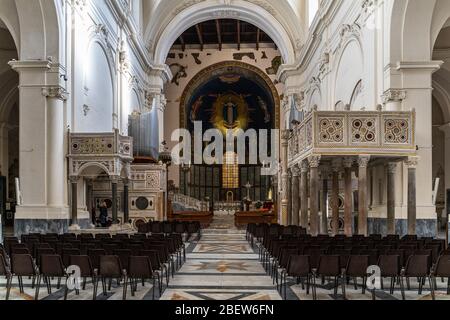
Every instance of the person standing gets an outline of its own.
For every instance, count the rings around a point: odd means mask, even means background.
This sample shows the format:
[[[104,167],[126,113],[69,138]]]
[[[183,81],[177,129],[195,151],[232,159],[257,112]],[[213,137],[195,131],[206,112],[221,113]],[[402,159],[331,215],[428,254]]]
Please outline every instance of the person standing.
[[[108,210],[107,205],[105,201],[103,201],[100,207],[100,217],[99,215],[101,225],[103,228],[107,227]]]

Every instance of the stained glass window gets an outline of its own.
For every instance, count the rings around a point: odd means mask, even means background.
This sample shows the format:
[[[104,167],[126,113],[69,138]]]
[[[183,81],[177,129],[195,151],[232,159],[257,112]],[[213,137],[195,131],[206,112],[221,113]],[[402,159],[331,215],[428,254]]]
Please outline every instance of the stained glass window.
[[[232,152],[227,152],[224,157],[223,173],[222,178],[223,189],[235,189],[239,188],[239,173],[238,158],[236,153]]]

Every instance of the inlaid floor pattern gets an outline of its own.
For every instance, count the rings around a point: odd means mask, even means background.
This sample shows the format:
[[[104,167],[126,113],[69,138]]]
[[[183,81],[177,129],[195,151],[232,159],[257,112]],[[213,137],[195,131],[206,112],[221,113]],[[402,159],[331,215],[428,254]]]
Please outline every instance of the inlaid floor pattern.
[[[204,230],[200,241],[187,242],[187,260],[170,281],[169,286],[164,288],[162,296],[157,298],[164,300],[280,300],[281,298],[270,276],[268,276],[258,258],[258,249],[256,243],[254,248],[245,240],[245,231],[235,229],[232,216],[220,215],[209,229]],[[327,283],[323,284],[318,280],[317,299],[324,300],[343,299],[340,288],[335,296],[333,286]],[[307,294],[295,281],[289,281],[286,297],[290,300],[311,300],[312,296]],[[25,279],[25,293],[21,294],[18,289],[16,277],[10,299],[16,300],[33,300],[35,290],[31,288],[31,280]],[[153,287],[147,282],[144,287],[139,283],[137,293],[133,298],[128,291],[127,300],[152,300]],[[427,284],[421,296],[417,294],[417,282],[412,278],[411,283],[411,290],[406,291],[406,299],[411,300],[427,300],[431,299]],[[361,280],[359,280],[358,289],[354,289],[353,282],[347,286],[347,299],[368,300],[372,298],[371,293],[361,294]],[[53,293],[49,295],[45,287],[41,288],[39,298],[49,300],[63,300],[63,289],[56,289],[56,280],[52,283]],[[111,291],[105,296],[99,291],[97,300],[117,300],[122,299],[122,287],[117,287],[114,280]],[[73,292],[69,292],[68,299],[77,300],[92,300],[92,284],[88,283],[87,288],[78,295]],[[392,296],[385,291],[376,292],[376,299],[389,300],[402,299],[398,287]],[[439,279],[438,284],[440,291],[436,293],[438,299],[449,299],[443,290],[447,285]],[[6,298],[5,279],[0,279],[0,301]],[[389,278],[384,284],[389,287]]]

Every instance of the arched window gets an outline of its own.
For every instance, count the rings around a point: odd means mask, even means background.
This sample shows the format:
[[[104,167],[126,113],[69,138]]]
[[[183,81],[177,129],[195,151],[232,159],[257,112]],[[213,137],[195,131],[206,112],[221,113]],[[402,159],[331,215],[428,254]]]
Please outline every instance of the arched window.
[[[223,170],[222,179],[222,184],[224,189],[239,189],[239,174],[238,157],[235,152],[226,152],[224,158]]]

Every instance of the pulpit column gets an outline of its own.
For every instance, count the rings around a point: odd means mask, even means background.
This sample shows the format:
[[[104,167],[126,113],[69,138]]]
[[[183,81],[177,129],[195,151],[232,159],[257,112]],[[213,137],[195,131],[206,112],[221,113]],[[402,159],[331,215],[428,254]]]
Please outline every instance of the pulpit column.
[[[128,224],[129,222],[129,181],[128,179],[124,179],[123,181],[124,185],[124,191],[123,193],[124,197],[123,201],[124,209],[123,207],[124,213],[124,219],[123,224]]]
[[[287,216],[287,225],[291,225],[292,223],[292,174],[290,169],[288,169],[287,180],[287,197],[288,201]]]
[[[282,182],[281,188],[282,192],[281,207],[281,211],[280,224],[284,225],[288,225],[288,204],[289,200],[288,195],[288,142],[290,135],[290,130],[283,130],[281,135],[282,159],[282,179],[281,184]]]
[[[332,216],[332,234],[335,235],[339,234],[339,188],[339,175],[341,168],[342,164],[340,159],[335,159],[332,164],[332,192],[331,196]]]
[[[408,221],[407,219],[408,233],[410,235],[416,235],[416,218],[417,220],[416,211],[416,170],[418,163],[419,157],[409,157],[405,163],[408,168],[408,182],[407,213]]]
[[[310,170],[310,232],[312,236],[317,236],[319,232],[319,203],[318,199],[319,191],[318,184],[319,186],[319,178],[318,169],[320,162],[320,156],[313,156],[308,159]]]
[[[113,224],[118,224],[118,212],[117,199],[118,179],[119,181],[118,177],[114,176],[111,176],[110,178],[111,182],[112,198],[112,218]]]
[[[299,221],[300,201],[299,196],[300,178],[299,180],[300,172],[300,168],[296,165],[291,169],[292,173],[292,191],[291,195],[292,199],[292,216],[291,223],[294,225],[298,226],[299,225]]]
[[[396,193],[395,186],[395,176],[397,167],[397,163],[389,163],[387,166],[387,234],[395,234],[395,191]]]
[[[321,228],[320,232],[323,234],[328,234],[328,200],[328,184],[329,168],[327,167],[323,167],[322,170],[322,189],[321,210]]]
[[[78,224],[78,177],[70,177],[71,189],[71,221],[69,229],[72,230],[79,230],[80,228]]]
[[[352,185],[352,172],[353,158],[345,158],[344,161],[344,198],[345,196],[344,205],[344,235],[351,236],[353,232],[352,229],[353,222],[352,211],[353,206]]]
[[[308,189],[307,185],[309,166],[307,162],[304,160],[301,164],[300,190],[301,200],[301,219],[300,219],[302,227],[308,229],[308,225],[309,221],[308,216]]]
[[[368,220],[368,212],[367,189],[367,170],[368,164],[370,160],[370,156],[366,155],[359,156],[358,161],[359,170],[358,173],[358,212],[358,233],[361,235],[367,236],[368,234],[367,224]]]

